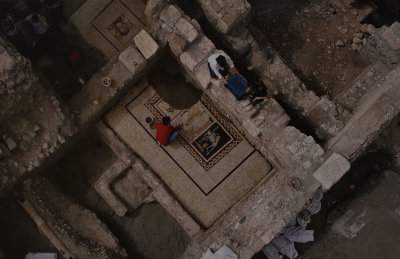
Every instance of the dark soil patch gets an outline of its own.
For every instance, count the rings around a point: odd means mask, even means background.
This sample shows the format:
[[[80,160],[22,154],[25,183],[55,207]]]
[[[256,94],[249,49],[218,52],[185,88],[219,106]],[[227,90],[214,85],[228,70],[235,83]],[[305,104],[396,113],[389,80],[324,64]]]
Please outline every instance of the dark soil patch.
[[[25,255],[30,252],[45,252],[56,253],[57,251],[52,245],[46,237],[41,234],[34,221],[30,217],[12,196],[8,196],[0,200],[0,244],[0,252],[1,250],[8,259],[15,259],[24,258]]]
[[[185,72],[183,72],[181,66],[172,58],[166,55],[159,64],[149,72],[148,80],[152,85],[156,91],[162,98],[165,101],[175,109],[185,109],[190,107],[196,103],[200,98],[203,92],[199,89],[194,86],[189,80],[184,77]]]

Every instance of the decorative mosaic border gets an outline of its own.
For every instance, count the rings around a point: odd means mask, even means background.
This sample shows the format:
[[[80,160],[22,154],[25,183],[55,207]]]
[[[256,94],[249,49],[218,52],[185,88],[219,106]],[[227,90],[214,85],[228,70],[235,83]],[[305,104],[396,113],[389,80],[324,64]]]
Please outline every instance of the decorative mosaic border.
[[[104,12],[114,1],[115,0],[110,0],[110,1],[94,18],[90,21],[90,25],[93,26],[94,29],[117,51],[121,51],[124,50],[119,48],[105,35],[104,34],[94,23],[97,18],[104,13]],[[117,1],[128,10],[143,26],[144,27],[146,27],[146,24],[129,8],[123,1],[119,0]],[[124,44],[120,42],[123,45],[127,46],[128,43],[133,39],[134,35],[129,39],[127,44]]]
[[[203,94],[200,98],[201,103],[205,106],[214,117],[219,125],[231,136],[232,140],[218,151],[215,152],[217,153],[207,160],[198,152],[196,148],[184,138],[180,136],[177,139],[185,148],[195,159],[206,171],[210,170],[213,166],[227,154],[242,141],[242,139],[235,129],[229,124],[217,110],[213,105],[209,99]],[[155,107],[156,103],[161,100],[161,96],[155,94],[144,104],[149,110],[157,119],[161,120],[164,115]]]

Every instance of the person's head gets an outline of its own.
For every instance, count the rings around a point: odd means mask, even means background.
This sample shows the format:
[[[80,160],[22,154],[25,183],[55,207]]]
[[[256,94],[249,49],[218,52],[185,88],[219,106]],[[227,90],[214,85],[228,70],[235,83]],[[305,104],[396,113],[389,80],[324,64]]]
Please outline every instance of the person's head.
[[[227,65],[226,59],[223,55],[219,55],[216,59],[217,62],[219,66],[224,67],[228,66]]]
[[[162,118],[162,123],[165,125],[169,125],[170,123],[170,117],[166,116]]]
[[[39,18],[38,14],[33,14],[31,20],[33,23],[38,23],[39,22]]]
[[[306,210],[302,210],[297,216],[296,219],[299,224],[302,225],[306,223],[309,223],[311,221],[311,217],[310,212]]]
[[[229,74],[230,70],[230,68],[228,64],[227,63],[226,59],[223,55],[219,55],[216,59],[217,62],[219,66],[221,66],[225,72]]]
[[[255,88],[259,90],[261,90],[264,86],[263,82],[261,80],[257,80],[254,84]]]

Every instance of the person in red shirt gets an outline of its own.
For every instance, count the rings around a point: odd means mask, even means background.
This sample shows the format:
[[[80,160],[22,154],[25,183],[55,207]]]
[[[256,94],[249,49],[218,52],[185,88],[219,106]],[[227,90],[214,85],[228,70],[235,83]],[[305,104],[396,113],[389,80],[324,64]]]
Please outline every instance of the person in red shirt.
[[[152,123],[150,127],[153,129],[156,129],[156,140],[157,140],[159,144],[167,145],[177,137],[177,132],[174,127],[173,128],[170,124],[170,117],[167,116],[162,118],[162,123],[157,123],[153,124]]]

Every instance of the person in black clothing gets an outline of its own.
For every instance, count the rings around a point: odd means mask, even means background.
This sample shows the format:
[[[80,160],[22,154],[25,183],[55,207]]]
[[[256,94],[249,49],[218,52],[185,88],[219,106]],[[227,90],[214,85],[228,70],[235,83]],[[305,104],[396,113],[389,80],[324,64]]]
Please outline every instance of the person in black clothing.
[[[260,103],[261,103],[265,100],[271,98],[269,97],[267,89],[261,80],[257,80],[253,85],[253,86],[248,88],[246,92],[249,96],[249,100],[242,105],[246,108],[246,110],[250,110],[255,106]]]

